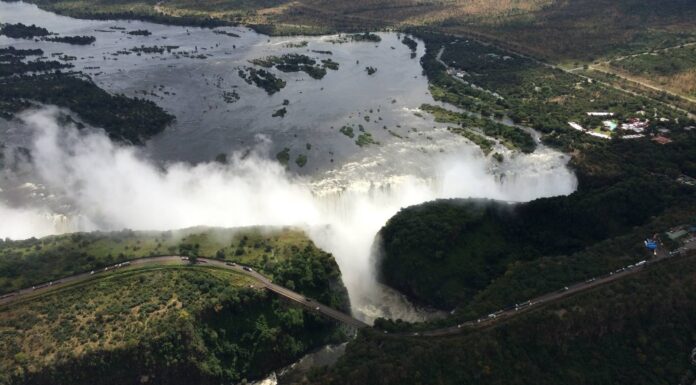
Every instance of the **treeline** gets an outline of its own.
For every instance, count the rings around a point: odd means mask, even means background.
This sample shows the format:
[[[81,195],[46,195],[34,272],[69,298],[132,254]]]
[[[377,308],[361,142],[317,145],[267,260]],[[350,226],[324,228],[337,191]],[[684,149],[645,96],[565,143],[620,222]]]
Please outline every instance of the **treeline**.
[[[65,36],[47,37],[42,40],[52,42],[65,43],[75,45],[88,45],[94,43],[97,39],[93,36],[89,36],[83,35],[85,36]]]

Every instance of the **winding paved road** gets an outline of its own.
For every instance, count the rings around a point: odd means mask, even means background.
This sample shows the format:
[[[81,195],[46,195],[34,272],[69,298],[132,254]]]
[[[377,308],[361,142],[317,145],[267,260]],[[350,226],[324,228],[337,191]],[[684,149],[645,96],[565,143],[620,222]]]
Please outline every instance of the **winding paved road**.
[[[630,265],[596,278],[591,278],[585,281],[567,286],[557,291],[548,293],[530,300],[502,309],[476,320],[468,321],[452,326],[420,332],[394,333],[394,336],[429,337],[437,337],[458,334],[467,330],[485,328],[504,320],[537,308],[541,305],[553,302],[572,295],[589,290],[638,273],[651,266],[668,260],[672,260],[681,257],[692,258],[696,257],[696,240],[681,248],[676,253],[668,253],[663,248],[659,249],[657,255],[650,260],[638,265]]]
[[[655,264],[683,256],[691,258],[696,257],[696,239],[673,253],[668,253],[661,247],[655,257],[649,261],[619,269],[603,276],[567,286],[557,291],[551,292],[522,303],[510,306],[481,318],[448,327],[419,332],[404,332],[389,334],[395,337],[437,337],[457,334],[467,330],[485,328],[536,308],[540,305],[553,302],[635,274]],[[198,265],[209,266],[238,272],[254,279],[268,290],[301,306],[356,329],[370,328],[369,325],[353,317],[279,285],[275,284],[268,278],[249,267],[227,262],[205,258],[198,258]],[[6,294],[0,297],[0,307],[22,299],[34,297],[70,285],[108,276],[111,272],[128,267],[154,265],[185,265],[190,263],[184,256],[161,256],[136,259],[97,270],[80,274]]]
[[[105,277],[114,271],[136,266],[157,265],[170,265],[175,264],[184,265],[189,264],[188,260],[180,256],[161,256],[137,259],[121,263],[97,270],[67,277],[54,281],[6,294],[0,297],[0,306],[12,303],[18,300],[44,294],[50,291],[93,279]],[[369,327],[369,325],[353,317],[279,285],[275,284],[269,279],[251,268],[227,262],[204,258],[198,258],[198,264],[202,266],[212,266],[241,273],[254,279],[268,290],[273,292],[310,310],[316,312],[341,323],[359,329]]]

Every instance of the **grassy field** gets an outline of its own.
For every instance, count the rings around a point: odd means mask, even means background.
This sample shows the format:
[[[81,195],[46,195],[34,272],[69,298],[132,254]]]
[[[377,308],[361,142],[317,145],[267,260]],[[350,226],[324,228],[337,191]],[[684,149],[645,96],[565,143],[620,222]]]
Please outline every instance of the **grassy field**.
[[[476,20],[469,20],[465,17],[451,19],[437,24],[441,28],[453,32],[468,32],[552,61],[563,62],[575,62],[591,61],[599,57],[620,55],[647,51],[651,49],[670,47],[685,42],[696,40],[696,27],[690,21],[696,13],[696,8],[689,0],[668,0],[660,2],[660,6],[640,0],[580,0],[572,1],[554,0],[526,13],[510,14],[499,17],[492,17],[488,14],[484,14]]]
[[[683,95],[692,97],[696,96],[696,45],[689,45],[666,50],[662,50],[613,60],[602,66],[602,68],[633,79]]]

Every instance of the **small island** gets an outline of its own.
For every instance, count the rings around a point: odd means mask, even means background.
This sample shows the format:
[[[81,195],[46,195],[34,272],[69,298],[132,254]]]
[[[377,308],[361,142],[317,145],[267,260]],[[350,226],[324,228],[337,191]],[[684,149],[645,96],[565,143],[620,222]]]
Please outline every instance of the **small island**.
[[[258,87],[264,89],[269,96],[279,91],[286,86],[286,82],[283,80],[275,76],[274,74],[263,69],[257,69],[250,67],[244,67],[238,70],[238,75],[248,84],[254,84]]]
[[[314,79],[322,79],[327,73],[326,69],[337,70],[339,66],[337,62],[327,59],[321,61],[322,65],[318,65],[316,60],[305,55],[299,54],[285,54],[281,56],[271,56],[263,58],[254,59],[250,61],[252,64],[267,68],[275,68],[283,72],[304,72]]]
[[[50,32],[45,28],[34,25],[26,25],[22,23],[18,23],[14,24],[5,24],[0,27],[0,35],[4,35],[11,38],[20,39],[31,39],[35,37],[41,37],[50,35]]]
[[[60,43],[65,43],[73,45],[88,45],[94,43],[97,39],[93,36],[57,36],[55,37],[47,37],[42,40],[46,41]]]

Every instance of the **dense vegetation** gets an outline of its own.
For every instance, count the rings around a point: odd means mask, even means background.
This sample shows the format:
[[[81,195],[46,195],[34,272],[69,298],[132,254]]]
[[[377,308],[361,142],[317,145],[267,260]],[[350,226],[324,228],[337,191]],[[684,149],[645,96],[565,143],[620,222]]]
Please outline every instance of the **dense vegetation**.
[[[112,384],[116,383],[229,384],[262,377],[272,370],[288,364],[312,349],[345,338],[335,325],[315,315],[283,303],[270,293],[249,287],[255,281],[238,274],[209,268],[170,267],[147,270],[127,271],[12,305],[0,311],[0,384]]]
[[[418,44],[418,42],[407,35],[404,35],[402,42],[405,45],[410,49],[411,53],[411,58],[415,58],[416,56],[416,52]]]
[[[633,277],[620,280],[606,286],[553,303],[490,328],[439,338],[396,338],[380,333],[361,333],[357,340],[349,344],[345,354],[334,367],[318,371],[308,383],[317,384],[497,384],[605,384],[616,383],[645,384],[690,383],[695,379],[689,357],[696,341],[693,326],[696,322],[696,265],[692,257],[678,262],[653,267]]]
[[[485,45],[469,40],[462,40],[439,35],[421,34],[426,41],[426,53],[421,60],[425,72],[430,82],[430,91],[434,98],[488,118],[497,119],[510,118],[514,123],[530,127],[542,133],[542,141],[570,152],[581,149],[588,145],[597,145],[600,140],[572,129],[567,122],[576,122],[589,129],[600,127],[606,118],[589,116],[587,112],[604,111],[614,113],[612,119],[619,123],[644,117],[647,111],[657,112],[657,119],[651,119],[646,133],[654,133],[661,128],[680,130],[691,123],[686,115],[652,99],[632,95],[563,71],[544,66],[530,59],[509,54],[494,47]],[[436,58],[442,51],[442,60],[455,70],[461,72],[462,79],[455,79]]]
[[[678,175],[696,175],[696,160],[692,150],[696,144],[696,133],[684,133],[673,146],[667,147],[656,145],[647,140],[625,141],[612,141],[608,145],[589,147],[574,161],[580,182],[579,190],[569,196],[541,199],[527,203],[511,205],[485,201],[439,201],[405,209],[391,219],[381,231],[385,254],[380,271],[385,282],[421,301],[442,307],[453,307],[467,302],[494,279],[504,275],[515,262],[575,253],[597,242],[627,233],[635,226],[645,225],[653,216],[662,215],[668,207],[678,207],[688,213],[694,201],[693,188],[677,182]]]
[[[238,70],[238,75],[248,84],[254,84],[258,87],[264,89],[269,96],[279,91],[285,87],[286,83],[285,81],[277,77],[272,73],[263,69],[258,69],[251,67],[244,67]]]
[[[330,59],[322,60],[322,65],[317,65],[317,61],[314,59],[302,54],[285,54],[281,56],[272,56],[250,60],[253,64],[267,68],[275,67],[277,69],[283,72],[304,72],[314,79],[322,79],[327,73],[326,69],[337,70],[338,68],[338,64]]]
[[[93,126],[103,128],[112,139],[139,144],[146,139],[162,131],[174,118],[151,101],[137,98],[130,98],[123,95],[111,95],[88,80],[67,74],[56,73],[39,76],[20,76],[0,79],[0,111],[5,117],[32,105],[26,101],[33,101],[45,104],[52,104],[69,109],[78,114],[83,121]]]
[[[4,35],[11,38],[31,39],[35,37],[41,37],[49,35],[50,33],[47,29],[33,25],[28,26],[21,23],[15,24],[4,24],[0,26],[0,35]]]
[[[276,154],[276,158],[280,164],[287,166],[289,164],[290,156],[290,149],[286,147],[285,148]]]
[[[353,34],[347,35],[347,38],[351,40],[351,41],[362,42],[380,42],[382,38],[378,35],[372,33],[366,32],[365,33],[359,34]]]
[[[525,153],[531,153],[536,149],[536,145],[531,135],[514,126],[508,125],[489,119],[478,117],[471,114],[461,113],[448,110],[439,106],[424,104],[420,108],[434,116],[436,122],[458,124],[466,130],[449,130],[466,136],[473,129],[478,130],[485,135],[491,138],[494,138],[511,149],[517,149]],[[486,146],[485,141],[482,148],[485,152]]]
[[[139,30],[128,31],[127,34],[131,35],[140,36],[148,36],[152,34],[150,31],[143,29],[137,29]]]
[[[483,136],[476,132],[471,129],[463,127],[448,127],[448,131],[455,133],[464,137],[479,147],[485,155],[488,155],[493,149],[495,142]]]
[[[93,36],[89,36],[83,35],[85,36],[64,36],[48,37],[43,39],[46,41],[64,43],[75,45],[88,45],[94,43],[97,39]]]

